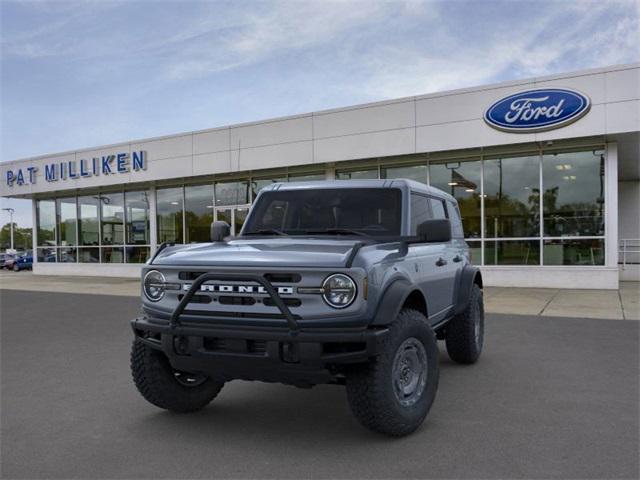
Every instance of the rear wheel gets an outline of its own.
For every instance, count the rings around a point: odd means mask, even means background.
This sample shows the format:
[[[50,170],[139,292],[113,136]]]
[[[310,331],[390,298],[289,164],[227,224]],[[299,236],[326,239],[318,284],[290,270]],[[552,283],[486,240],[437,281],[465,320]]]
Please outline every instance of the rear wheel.
[[[364,426],[374,431],[394,436],[402,436],[413,432],[422,424],[434,400],[437,389],[439,372],[438,367],[438,350],[435,335],[424,316],[420,312],[410,309],[403,309],[391,326],[379,356],[369,364],[357,367],[347,374],[346,381],[348,400],[353,413]]]
[[[218,395],[225,382],[214,380],[202,374],[198,374],[178,371],[172,368],[166,356],[161,352],[150,347],[139,341],[134,340],[131,355],[131,369],[134,382],[138,390],[147,401],[160,408],[175,412],[184,413],[200,410],[210,403]]]
[[[467,364],[472,364],[477,361],[482,351],[484,335],[484,314],[483,295],[481,290],[478,285],[474,284],[470,293],[469,302],[464,311],[452,319],[445,327],[445,339],[447,351],[451,359],[458,363]]]

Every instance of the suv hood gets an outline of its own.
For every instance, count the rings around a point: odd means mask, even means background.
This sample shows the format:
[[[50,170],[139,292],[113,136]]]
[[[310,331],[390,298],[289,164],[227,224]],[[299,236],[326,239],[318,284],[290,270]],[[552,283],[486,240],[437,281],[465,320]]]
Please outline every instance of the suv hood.
[[[258,266],[267,265],[275,267],[344,267],[352,248],[359,241],[352,239],[315,239],[289,237],[285,238],[251,239],[234,240],[222,242],[187,245],[179,245],[165,248],[153,261],[153,265],[190,266]]]

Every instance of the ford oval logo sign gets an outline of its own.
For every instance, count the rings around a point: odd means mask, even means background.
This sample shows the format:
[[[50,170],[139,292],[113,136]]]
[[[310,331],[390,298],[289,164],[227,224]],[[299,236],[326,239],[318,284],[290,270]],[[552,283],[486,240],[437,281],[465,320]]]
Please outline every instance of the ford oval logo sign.
[[[485,121],[492,127],[503,131],[528,133],[559,128],[577,120],[587,113],[590,107],[590,99],[585,95],[574,90],[564,89],[535,89],[521,92],[504,98],[491,105],[484,114]]]

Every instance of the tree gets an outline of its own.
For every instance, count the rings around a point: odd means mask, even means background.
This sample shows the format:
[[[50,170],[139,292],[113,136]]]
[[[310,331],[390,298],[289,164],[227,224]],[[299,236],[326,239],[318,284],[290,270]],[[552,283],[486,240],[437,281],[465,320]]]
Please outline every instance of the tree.
[[[18,250],[30,250],[32,247],[32,228],[20,228],[14,221],[14,248]],[[3,250],[10,248],[10,233],[11,227],[10,223],[6,223],[0,230],[0,248]]]

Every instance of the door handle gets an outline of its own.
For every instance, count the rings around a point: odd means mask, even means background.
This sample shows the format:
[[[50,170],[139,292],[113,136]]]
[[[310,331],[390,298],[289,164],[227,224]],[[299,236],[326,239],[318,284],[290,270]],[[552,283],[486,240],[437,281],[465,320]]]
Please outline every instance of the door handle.
[[[462,257],[460,255],[456,255],[453,259],[454,260],[452,261],[457,263],[462,261]]]
[[[447,261],[443,258],[441,257],[435,262],[436,266],[440,267],[446,265],[447,263]]]

